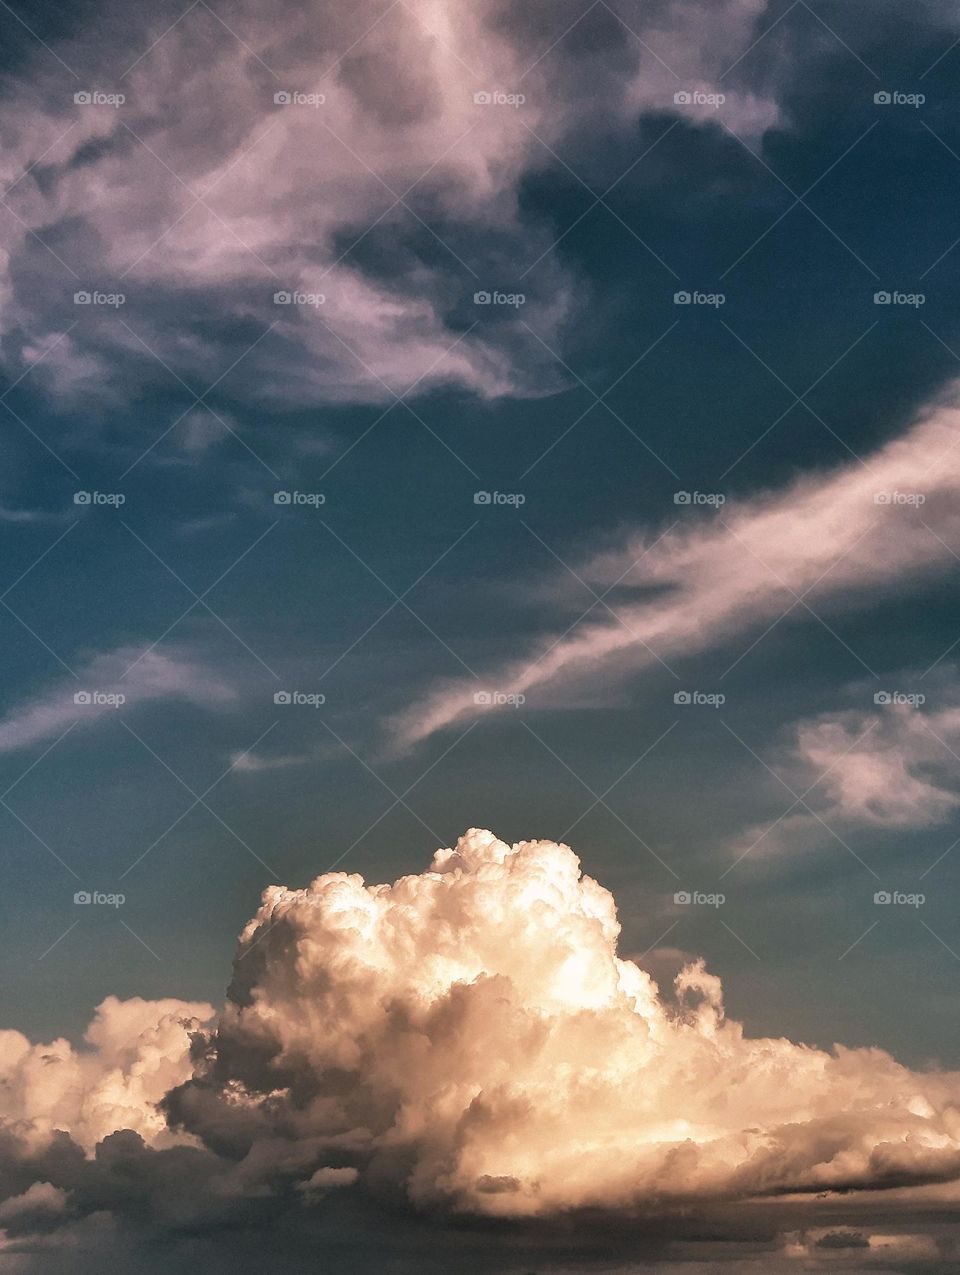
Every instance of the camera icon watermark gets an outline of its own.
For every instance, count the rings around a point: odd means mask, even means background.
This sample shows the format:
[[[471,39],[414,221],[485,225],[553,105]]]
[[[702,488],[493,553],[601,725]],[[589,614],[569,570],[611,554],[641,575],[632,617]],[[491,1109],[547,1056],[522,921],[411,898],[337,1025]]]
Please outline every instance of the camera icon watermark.
[[[116,109],[125,103],[126,99],[125,95],[121,93],[106,93],[98,90],[76,91],[73,96],[74,105],[106,105]]]
[[[698,90],[677,90],[673,96],[674,105],[685,106],[703,106],[710,107],[716,110],[726,102],[726,95],[722,93],[709,93]]]
[[[515,93],[506,93],[500,90],[490,90],[488,91],[478,91],[473,94],[473,101],[475,105],[487,106],[491,105],[512,107],[516,109],[523,105],[527,100],[525,94]]]
[[[678,305],[705,306],[713,308],[718,308],[724,305],[727,297],[722,293],[711,293],[700,291],[678,290],[673,295],[673,304]]]
[[[726,496],[722,493],[707,493],[683,491],[678,491],[673,494],[673,504],[680,506],[707,506],[718,508],[726,502]]]
[[[919,293],[908,293],[896,290],[891,291],[881,290],[873,293],[873,304],[878,305],[903,306],[911,308],[918,308],[924,305],[926,300],[925,294]]]
[[[126,901],[126,896],[121,893],[109,893],[100,891],[80,890],[73,894],[73,901],[75,905],[84,906],[111,906],[117,908],[122,906]]]
[[[918,908],[924,905],[927,897],[922,893],[912,893],[897,891],[880,890],[874,893],[873,898],[874,905],[889,906],[910,906]]]
[[[273,94],[274,105],[285,106],[293,105],[310,107],[315,109],[326,103],[326,95],[321,93],[307,93],[295,90],[289,91],[278,91]]]
[[[116,492],[110,493],[95,491],[78,491],[73,494],[73,503],[78,506],[108,506],[118,508],[126,503],[126,494]]]
[[[526,503],[526,495],[522,493],[504,493],[497,491],[478,491],[473,494],[473,504],[480,506],[508,506],[518,508]]]
[[[704,906],[721,907],[726,901],[726,897],[723,893],[681,890],[674,893],[673,898],[674,904],[682,906]]]
[[[78,706],[89,706],[118,708],[126,703],[126,694],[119,692],[113,692],[80,690],[73,694],[73,703]]]
[[[273,493],[273,504],[280,506],[305,506],[313,508],[319,508],[327,502],[325,493],[278,490]]]
[[[296,691],[278,691],[273,694],[273,703],[279,706],[306,706],[317,708],[327,703],[324,693]]]
[[[895,506],[904,506],[919,507],[926,503],[926,494],[916,492],[902,492],[896,490],[875,492],[873,500],[876,505]]]
[[[97,290],[92,291],[80,290],[73,294],[74,304],[79,305],[105,306],[111,308],[118,308],[126,302],[126,295],[122,293],[109,293]]]
[[[901,705],[911,707],[920,707],[927,701],[924,693],[907,693],[899,691],[876,691],[873,697],[874,704],[880,706]]]
[[[490,305],[517,308],[525,304],[526,298],[525,294],[521,293],[506,292],[497,290],[490,291],[486,290],[478,290],[473,295],[473,300],[476,305]]]
[[[277,305],[291,305],[318,308],[326,303],[326,294],[309,292],[298,290],[279,290],[273,294],[273,303]]]
[[[921,93],[906,93],[896,90],[881,90],[874,93],[873,100],[875,105],[898,105],[907,106],[917,109],[926,102],[926,96]]]
[[[482,690],[474,693],[473,700],[478,707],[498,707],[502,706],[519,707],[526,703],[526,698],[524,694],[498,691],[490,691]]]
[[[673,693],[673,704],[680,706],[688,706],[695,705],[699,706],[720,707],[726,703],[726,696],[722,693],[710,693],[699,691],[678,691]]]

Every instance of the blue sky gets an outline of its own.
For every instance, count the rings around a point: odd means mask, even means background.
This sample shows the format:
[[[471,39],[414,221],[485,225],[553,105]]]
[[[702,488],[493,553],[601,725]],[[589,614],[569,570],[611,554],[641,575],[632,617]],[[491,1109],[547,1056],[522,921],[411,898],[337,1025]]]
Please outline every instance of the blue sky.
[[[693,953],[724,978],[729,1012],[754,1034],[888,1049],[911,1066],[958,1064],[951,1018],[960,941],[956,910],[960,729],[956,415],[959,145],[956,17],[949,6],[725,0],[723,4],[437,6],[207,6],[16,6],[5,11],[1,399],[4,431],[0,816],[5,1023],[36,1039],[77,1038],[105,995],[221,1000],[237,936],[267,885],[302,886],[335,866],[377,883],[418,871],[469,827],[491,828],[501,840],[566,840],[619,904],[622,953],[668,978]],[[722,910],[676,904],[680,890],[725,893]],[[123,907],[76,906],[75,891],[122,892]],[[877,907],[877,891],[922,892],[923,905]]]
[[[579,828],[576,846],[597,874],[638,899],[623,915],[629,942],[641,952],[659,937],[640,896],[672,894],[673,880],[635,837],[651,842],[682,878],[722,872],[728,842],[793,800],[766,770],[791,723],[844,707],[868,669],[905,686],[955,640],[949,554],[932,586],[910,572],[835,617],[793,613],[724,677],[725,708],[674,714],[673,686],[709,689],[766,626],[754,626],[604,687],[603,669],[575,702],[484,715],[467,740],[443,733],[404,755],[382,754],[385,722],[441,680],[508,662],[545,631],[558,635],[597,599],[576,576],[585,559],[623,537],[703,525],[717,508],[675,506],[676,491],[720,492],[730,502],[869,455],[948,385],[955,370],[951,226],[958,171],[951,62],[933,17],[904,31],[892,10],[867,45],[851,47],[855,14],[841,11],[836,32],[798,5],[729,74],[730,95],[757,93],[779,122],[759,137],[721,106],[693,118],[665,95],[632,119],[573,121],[559,139],[509,105],[477,109],[517,115],[528,144],[507,231],[416,211],[385,216],[344,259],[357,277],[402,293],[406,275],[428,273],[443,296],[439,354],[474,338],[496,342],[529,392],[478,395],[457,384],[420,384],[402,403],[341,344],[321,304],[297,306],[291,332],[278,339],[274,281],[297,282],[247,256],[252,276],[224,287],[166,272],[163,242],[122,287],[97,254],[95,230],[61,217],[31,236],[10,215],[11,278],[21,306],[7,331],[5,542],[11,591],[6,600],[8,722],[33,701],[65,693],[97,657],[144,651],[196,665],[196,695],[163,694],[87,720],[38,762],[53,737],[6,751],[7,783],[37,764],[11,794],[5,829],[13,888],[5,893],[16,1022],[47,1032],[77,1027],[120,972],[135,986],[214,996],[239,923],[269,880],[303,881],[351,848],[344,866],[373,876],[397,874],[478,821],[508,838],[559,834],[670,725],[674,733]],[[933,1056],[946,1046],[930,1013],[953,978],[952,956],[921,930],[887,925],[839,976],[835,961],[870,919],[871,878],[837,841],[738,872],[742,935],[763,964],[727,934],[687,922],[675,937],[754,986],[743,1013],[829,1043],[877,962],[890,969],[864,1037]],[[166,190],[178,190],[162,116],[150,115],[131,103],[81,108]],[[951,843],[949,822],[917,831],[855,830],[860,854],[906,883]],[[546,56],[576,73],[600,50],[626,75],[640,46],[602,6]],[[115,888],[122,876],[135,933],[83,923],[40,963],[36,959],[73,921],[73,884]],[[270,768],[227,773],[209,801],[234,834],[198,805],[127,876],[123,873],[194,799],[214,781],[268,730],[254,754]],[[55,58],[26,37],[18,70],[70,87]],[[327,696],[323,708],[273,709],[273,691],[290,687]],[[878,85],[926,95],[923,107],[874,104]],[[324,325],[331,372],[295,344]],[[83,148],[37,166],[51,181],[82,162]],[[923,306],[873,304],[882,289],[924,294]],[[320,156],[343,149],[307,106]],[[126,301],[74,307],[78,283]],[[475,305],[482,288],[526,296],[524,304]],[[524,504],[474,505],[476,491],[519,493]],[[121,493],[124,504],[74,505],[75,492]],[[320,493],[324,504],[275,505],[275,492]],[[723,304],[674,304],[683,290],[724,296]],[[66,346],[101,369],[55,366]],[[217,208],[198,232],[230,239]],[[430,766],[410,798],[362,834]],[[957,940],[948,907],[938,917],[945,943]],[[213,32],[198,14],[183,46]],[[358,237],[345,225],[334,242],[341,253]],[[71,106],[55,100],[49,109],[69,125]],[[783,1006],[781,970],[797,989]]]

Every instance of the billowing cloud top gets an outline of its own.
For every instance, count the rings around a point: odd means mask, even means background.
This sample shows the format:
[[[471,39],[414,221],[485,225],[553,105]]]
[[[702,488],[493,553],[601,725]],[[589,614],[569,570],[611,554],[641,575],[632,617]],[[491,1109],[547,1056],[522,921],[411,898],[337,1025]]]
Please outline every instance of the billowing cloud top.
[[[469,1215],[457,1224],[485,1237],[542,1233],[542,1220],[575,1210],[584,1226],[597,1217],[683,1240],[697,1216],[713,1234],[737,1237],[746,1200],[779,1230],[778,1259],[834,1262],[835,1250],[873,1254],[879,1262],[938,1257],[930,1235],[907,1233],[897,1211],[953,1204],[960,1189],[960,1074],[909,1071],[880,1049],[814,1049],[782,1039],[752,1039],[724,1015],[720,983],[698,960],[685,965],[668,996],[637,963],[617,956],[619,926],[612,894],[582,872],[571,848],[549,841],[504,842],[473,828],[421,873],[378,886],[341,872],[325,873],[301,891],[272,886],[240,938],[233,982],[220,1015],[201,1002],[106,998],[80,1047],[62,1040],[36,1046],[15,1030],[0,1035],[0,1266],[17,1271],[248,1269],[256,1237],[308,1253],[300,1269],[313,1269],[319,1236],[343,1244],[342,1225],[368,1231],[388,1206],[392,1225],[417,1229],[414,1212]],[[181,1248],[185,1236],[214,1236],[218,1247],[236,1233],[245,1251],[204,1266],[212,1248]],[[894,1231],[865,1237],[849,1226],[876,1218],[882,1189]],[[382,1269],[382,1258],[358,1240],[356,1270]],[[469,1269],[502,1272],[494,1257]]]
[[[691,1199],[898,1186],[960,1177],[960,1075],[910,1072],[881,1050],[817,1050],[782,1039],[752,1039],[724,1015],[720,982],[697,961],[684,967],[668,1000],[639,965],[616,955],[619,928],[613,896],[586,874],[570,848],[545,840],[506,845],[489,832],[472,829],[450,850],[438,850],[427,872],[386,885],[366,885],[361,876],[328,872],[302,891],[272,886],[242,936],[230,996],[193,1079],[170,1093],[165,1105],[173,1120],[243,1166],[289,1163],[295,1147],[304,1198],[355,1182],[404,1192],[415,1205],[503,1216],[529,1216],[581,1207],[650,1209]]]
[[[77,1050],[64,1038],[45,1045],[33,1045],[19,1031],[0,1031],[0,1125],[26,1155],[44,1147],[56,1130],[64,1130],[85,1149],[92,1150],[98,1142],[119,1129],[131,1129],[160,1146],[172,1141],[157,1105],[168,1089],[190,1075],[190,1032],[214,1014],[210,1004],[172,999],[149,1001],[136,997],[123,1002],[111,995],[102,1003],[85,1035],[87,1050]]]

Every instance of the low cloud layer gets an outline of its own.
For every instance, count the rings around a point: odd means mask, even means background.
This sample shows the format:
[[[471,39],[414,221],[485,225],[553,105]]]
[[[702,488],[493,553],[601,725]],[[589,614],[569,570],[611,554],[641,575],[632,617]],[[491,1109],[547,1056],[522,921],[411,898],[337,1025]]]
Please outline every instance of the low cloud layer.
[[[193,1134],[236,1150],[270,1139],[311,1140],[333,1167],[355,1167],[369,1184],[388,1179],[415,1204],[499,1216],[528,1216],[576,1208],[656,1208],[657,1201],[898,1185],[960,1177],[960,1076],[912,1073],[879,1050],[822,1052],[782,1040],[753,1040],[724,1015],[720,982],[697,961],[684,967],[667,999],[643,970],[615,954],[619,928],[613,896],[585,874],[571,849],[546,841],[507,846],[488,832],[472,830],[451,850],[438,851],[428,871],[387,886],[367,886],[359,876],[332,872],[299,891],[273,886],[243,934],[231,992],[199,1074],[168,1099],[168,1112]]]
[[[91,1184],[112,1164],[141,1165],[112,1207],[98,1185],[100,1207],[131,1208],[130,1191],[149,1194],[153,1211],[206,1220],[273,1199],[310,1212],[335,1194],[466,1216],[523,1220],[583,1209],[650,1219],[693,1204],[799,1195],[892,1191],[960,1181],[960,1073],[910,1071],[880,1049],[815,1049],[782,1039],[753,1039],[724,1013],[720,981],[695,960],[684,967],[667,995],[639,965],[617,956],[618,921],[612,895],[582,871],[572,849],[546,840],[509,845],[476,828],[435,856],[427,871],[387,885],[367,885],[359,875],[330,872],[300,890],[271,886],[240,938],[233,981],[219,1017],[200,1003],[106,999],[79,1050],[62,1041],[38,1047],[15,1031],[0,1035],[3,1138],[9,1152],[4,1220],[19,1224],[35,1215],[45,1229],[88,1212]],[[205,1186],[187,1206],[184,1175]]]
[[[474,828],[451,850],[439,850],[425,873],[370,887],[358,876],[332,871],[301,891],[274,885],[243,932],[228,1000],[207,1038],[199,1030],[211,1007],[176,1001],[105,1001],[87,1034],[89,1053],[59,1042],[40,1048],[13,1031],[3,1036],[5,1126],[35,1152],[62,1130],[87,1151],[116,1129],[129,1128],[157,1147],[188,1134],[220,1155],[233,1191],[262,1190],[278,1171],[294,1178],[304,1199],[357,1184],[406,1196],[410,1204],[498,1216],[529,1216],[587,1207],[656,1210],[659,1202],[900,1186],[960,1177],[960,1075],[911,1072],[879,1049],[812,1049],[781,1039],[752,1039],[724,1015],[721,983],[698,960],[685,966],[667,997],[638,965],[617,957],[618,921],[612,895],[583,872],[572,849],[547,841],[522,841],[513,848]]]

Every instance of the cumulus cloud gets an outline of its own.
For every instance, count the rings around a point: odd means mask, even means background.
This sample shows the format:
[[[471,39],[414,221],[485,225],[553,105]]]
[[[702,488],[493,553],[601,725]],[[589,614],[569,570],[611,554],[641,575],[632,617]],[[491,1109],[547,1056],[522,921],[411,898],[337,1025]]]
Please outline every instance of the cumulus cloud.
[[[57,1218],[67,1210],[68,1193],[46,1182],[35,1182],[22,1194],[8,1198],[0,1204],[0,1227],[9,1228],[11,1224],[24,1223],[34,1223],[52,1218]]]
[[[316,1170],[307,1181],[296,1184],[298,1189],[309,1202],[315,1200],[333,1189],[352,1185],[357,1181],[359,1174],[357,1169],[350,1166],[337,1168],[325,1167]]]
[[[577,566],[577,574],[600,594],[611,589],[611,601],[601,609],[596,603],[578,622],[539,639],[527,656],[490,672],[488,680],[504,696],[525,695],[528,708],[548,707],[573,687],[605,685],[653,664],[727,644],[789,617],[810,619],[810,611],[863,605],[926,574],[956,564],[951,546],[960,542],[960,442],[956,388],[950,399],[927,410],[907,432],[865,458],[822,475],[805,476],[786,489],[727,504],[715,517],[672,526],[658,536],[645,531]],[[409,746],[477,712],[475,679],[443,683],[394,719],[393,730],[399,746]]]
[[[72,1139],[88,1151],[118,1129],[130,1129],[157,1145],[169,1145],[176,1140],[156,1106],[167,1091],[190,1075],[190,1034],[214,1013],[210,1004],[169,999],[149,1001],[138,997],[123,1001],[111,995],[102,1002],[84,1037],[84,1048],[75,1048],[63,1037],[47,1044],[33,1044],[17,1030],[0,1031],[0,1124],[25,1156],[47,1147],[58,1130],[67,1131]],[[36,1191],[29,1201],[33,1205],[39,1200]]]
[[[17,1031],[0,1032],[0,1263],[22,1256],[14,1271],[100,1269],[106,1252],[124,1270],[177,1269],[245,1269],[260,1241],[314,1261],[317,1243],[350,1244],[353,1269],[382,1269],[385,1255],[375,1220],[389,1210],[391,1245],[403,1225],[405,1251],[419,1270],[449,1269],[448,1241],[485,1275],[508,1268],[519,1241],[540,1253],[546,1222],[572,1210],[617,1270],[625,1252],[636,1261],[638,1236],[679,1245],[669,1262],[716,1252],[714,1241],[726,1236],[750,1256],[763,1229],[762,1270],[789,1269],[798,1257],[823,1270],[858,1253],[879,1269],[910,1259],[936,1261],[949,1241],[915,1219],[960,1192],[960,1073],[909,1070],[880,1049],[815,1049],[780,1038],[752,1038],[724,1013],[721,982],[696,959],[686,961],[669,991],[616,950],[619,928],[613,896],[582,870],[571,848],[548,841],[504,842],[473,828],[417,875],[374,886],[343,872],[324,873],[303,890],[271,886],[240,937],[232,982],[220,1013],[204,1002],[106,998],[81,1043],[32,1044]],[[435,1233],[421,1238],[413,1219],[422,1212],[460,1220],[446,1229],[440,1268]]]
[[[724,1014],[721,984],[698,960],[685,965],[668,996],[635,963],[617,957],[618,920],[612,895],[587,875],[570,848],[543,840],[507,846],[490,833],[472,829],[450,850],[438,851],[426,873],[369,887],[358,875],[330,872],[301,890],[272,886],[241,937],[231,992],[193,1076],[164,1101],[172,1122],[220,1152],[259,1172],[301,1150],[306,1193],[351,1180],[404,1194],[414,1205],[501,1217],[529,1217],[578,1208],[659,1210],[683,1201],[890,1187],[960,1178],[960,1075],[912,1072],[879,1049],[822,1051],[780,1039],[753,1039]]]

